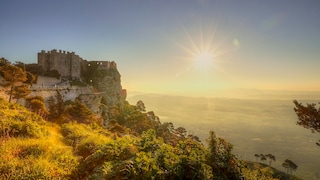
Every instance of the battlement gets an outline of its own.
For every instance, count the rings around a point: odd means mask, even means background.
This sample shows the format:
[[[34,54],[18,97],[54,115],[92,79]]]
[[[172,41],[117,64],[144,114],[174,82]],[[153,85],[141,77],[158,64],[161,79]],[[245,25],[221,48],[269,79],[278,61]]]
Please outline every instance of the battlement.
[[[76,52],[71,52],[63,50],[62,50],[53,49],[49,51],[41,50],[38,54],[38,65],[42,66],[45,72],[46,71],[57,70],[63,77],[80,78],[82,72],[87,70],[86,69],[92,65],[98,65],[97,69],[100,70],[104,70],[117,69],[117,64],[113,61],[88,61],[83,59],[78,55],[74,53]]]
[[[69,54],[76,55],[75,52],[72,51],[72,52],[67,51],[63,50],[52,49],[51,51],[40,50],[42,51],[38,53],[47,54],[57,54],[55,53],[64,54]]]

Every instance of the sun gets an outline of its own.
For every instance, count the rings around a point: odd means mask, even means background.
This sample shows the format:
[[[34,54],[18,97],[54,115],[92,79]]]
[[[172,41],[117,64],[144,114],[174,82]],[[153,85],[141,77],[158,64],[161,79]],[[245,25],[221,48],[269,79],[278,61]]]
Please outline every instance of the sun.
[[[189,68],[186,68],[188,72],[195,72],[198,74],[203,74],[207,75],[212,73],[216,73],[217,71],[221,72],[221,68],[219,65],[221,61],[221,56],[227,52],[224,46],[224,40],[221,36],[220,38],[215,35],[217,35],[216,28],[212,26],[213,27],[199,26],[202,27],[198,30],[196,29],[192,29],[189,31],[184,28],[183,29],[181,38],[183,42],[174,42],[181,49],[183,54],[182,58],[185,64]]]
[[[210,52],[206,51],[204,51],[202,52],[196,53],[193,59],[194,64],[195,68],[199,69],[201,71],[207,71],[211,69],[212,69],[212,68],[214,61],[214,54]]]

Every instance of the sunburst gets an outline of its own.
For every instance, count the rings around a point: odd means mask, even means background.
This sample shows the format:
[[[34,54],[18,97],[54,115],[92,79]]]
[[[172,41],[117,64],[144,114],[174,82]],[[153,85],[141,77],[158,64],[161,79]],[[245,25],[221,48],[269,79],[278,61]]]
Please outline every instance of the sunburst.
[[[183,27],[184,37],[186,38],[186,42],[182,43],[175,42],[175,44],[179,46],[187,55],[182,58],[188,60],[190,68],[198,72],[204,73],[208,73],[217,70],[221,71],[221,68],[219,66],[219,56],[227,52],[222,48],[223,41],[217,41],[215,36],[216,34],[216,28],[211,27],[205,29],[210,33],[205,33],[202,27],[199,32],[197,32],[192,35]]]

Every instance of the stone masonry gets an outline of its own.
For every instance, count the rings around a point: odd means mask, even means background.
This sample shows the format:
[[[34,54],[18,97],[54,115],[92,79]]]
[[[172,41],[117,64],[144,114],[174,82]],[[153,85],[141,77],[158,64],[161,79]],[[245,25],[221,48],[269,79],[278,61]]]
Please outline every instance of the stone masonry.
[[[68,52],[54,49],[50,51],[42,51],[38,53],[38,64],[43,68],[45,72],[56,70],[60,73],[63,79],[77,79],[81,80],[83,74],[88,72],[93,73],[90,80],[91,84],[90,85],[95,87],[98,92],[93,92],[92,90],[92,95],[88,94],[78,94],[78,97],[83,100],[86,105],[96,112],[97,108],[96,105],[90,104],[88,99],[98,96],[102,98],[95,98],[96,100],[103,98],[104,100],[104,104],[109,107],[117,107],[121,110],[124,104],[126,97],[126,90],[122,89],[121,82],[121,76],[117,69],[116,63],[108,61],[88,61],[83,59],[77,55],[73,52]],[[53,86],[58,89],[59,87],[59,83],[57,83]]]
[[[73,52],[68,52],[54,49],[52,50],[47,52],[43,50],[42,51],[38,53],[38,65],[42,66],[45,72],[54,70],[58,70],[62,77],[80,78],[81,74],[81,63],[85,61],[84,60]]]

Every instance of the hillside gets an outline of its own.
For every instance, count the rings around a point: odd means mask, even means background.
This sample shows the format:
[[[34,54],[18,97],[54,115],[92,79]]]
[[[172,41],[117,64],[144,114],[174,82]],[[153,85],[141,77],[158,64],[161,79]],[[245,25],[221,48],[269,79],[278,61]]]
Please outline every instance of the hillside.
[[[304,179],[320,179],[319,175],[320,163],[316,157],[320,157],[319,147],[315,144],[320,136],[316,133],[312,134],[307,130],[295,124],[297,118],[293,109],[294,105],[291,99],[283,100],[273,99],[243,99],[221,98],[188,97],[178,96],[173,96],[162,94],[138,94],[132,95],[129,92],[128,101],[132,103],[142,99],[146,105],[146,108],[154,110],[163,122],[168,121],[173,123],[178,126],[183,126],[190,132],[195,133],[204,143],[207,136],[207,132],[213,130],[218,135],[230,141],[234,146],[234,152],[241,160],[256,161],[254,154],[259,153],[266,154],[270,153],[276,156],[276,161],[272,163],[272,166],[284,171],[282,164],[285,159],[292,159],[299,167],[293,174]],[[311,98],[315,100],[303,100],[303,97],[296,98],[305,103],[318,103],[317,96]]]
[[[110,70],[108,65],[94,68],[93,75],[100,78],[96,87],[87,84],[79,79],[68,78],[64,83],[69,84],[69,86],[58,84],[50,85],[50,88],[38,84],[34,85],[36,78],[26,67],[27,71],[17,65],[11,65],[6,63],[1,66],[2,85],[7,88],[3,90],[9,97],[8,101],[0,99],[1,106],[0,111],[0,140],[1,144],[0,153],[0,179],[236,179],[270,179],[275,178],[275,171],[269,169],[265,171],[265,167],[249,167],[245,161],[239,160],[233,152],[233,145],[225,139],[218,137],[214,131],[208,129],[204,144],[199,137],[191,133],[181,125],[177,127],[171,122],[161,122],[159,116],[152,111],[147,111],[143,101],[139,100],[133,106],[126,101],[126,92],[122,90],[120,82],[120,73],[115,69]],[[98,92],[81,93],[71,96],[76,98],[67,98],[73,87],[80,84],[87,88],[101,88]],[[54,93],[47,97],[34,92],[54,91]],[[22,105],[18,104],[19,100],[23,100]],[[99,96],[107,92],[107,96]],[[54,71],[56,76],[59,71]],[[101,83],[107,80],[107,84]]]
[[[1,142],[0,151],[0,179],[35,179],[48,177],[53,178],[67,177],[74,170],[79,160],[79,157],[75,156],[71,147],[62,143],[62,137],[59,131],[60,127],[57,125],[45,121],[39,116],[29,111],[23,107],[17,104],[11,104],[0,98],[1,133],[0,142]]]
[[[275,179],[283,179],[298,180],[302,180],[301,178],[287,174],[286,173],[275,168],[267,165],[265,164],[249,161],[245,161],[245,163],[249,170],[251,170],[251,172],[252,174],[257,173],[263,173],[271,175],[272,173],[272,177]]]
[[[197,141],[196,136],[186,134],[183,127],[174,128],[173,124],[160,123],[152,112],[145,113],[137,110],[135,106],[126,104],[125,113],[114,112],[114,119],[107,130],[94,123],[85,124],[78,123],[76,119],[68,123],[59,124],[43,120],[40,116],[31,112],[21,105],[9,103],[5,99],[0,99],[1,131],[0,143],[0,179],[122,179],[126,178],[133,179],[211,179],[219,178],[226,179],[239,179],[243,176],[247,179],[260,179],[262,176],[272,178],[275,170],[256,173],[256,168],[252,169],[247,167],[246,162],[239,161],[232,153],[232,145],[223,139],[215,136],[214,132],[211,132],[208,139],[209,147],[207,148]]]

